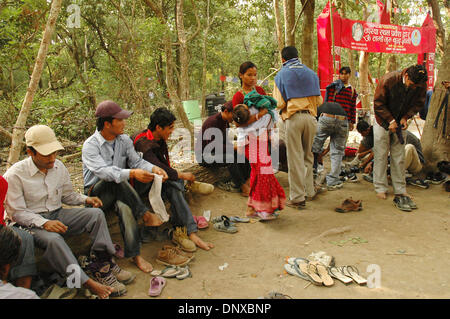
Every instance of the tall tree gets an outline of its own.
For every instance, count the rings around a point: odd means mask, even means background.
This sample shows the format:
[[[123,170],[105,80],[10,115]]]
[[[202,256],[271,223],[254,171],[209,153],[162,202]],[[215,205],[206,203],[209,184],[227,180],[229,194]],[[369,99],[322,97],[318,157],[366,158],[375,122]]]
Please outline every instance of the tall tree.
[[[449,46],[446,46],[444,41],[444,50],[441,56],[442,60],[434,90],[431,100],[422,136],[421,143],[423,147],[423,151],[426,161],[425,170],[432,171],[436,169],[436,163],[443,160],[449,161],[450,157],[450,136],[449,132],[450,124],[450,112],[445,107],[442,110],[435,129],[434,124],[446,94],[449,94],[450,88],[446,89],[442,82],[450,80],[450,53]],[[431,0],[432,6],[439,8],[437,0]],[[432,18],[440,20],[440,16]],[[447,39],[448,44],[450,40],[450,34]],[[445,125],[447,130],[443,131],[444,125]],[[447,110],[447,114],[444,113]]]
[[[281,21],[280,13],[279,0],[274,0],[273,3],[275,16],[276,28],[276,32],[277,42],[279,54],[280,62],[281,60],[281,52],[285,45],[285,43],[282,31],[282,19]]]
[[[314,58],[313,41],[315,24],[314,22],[314,18],[315,0],[301,0],[304,8],[304,15],[302,36],[303,38],[301,50],[302,63],[310,68],[314,68]]]
[[[51,4],[51,8],[36,59],[35,64],[24,100],[18,117],[12,133],[12,140],[8,160],[8,167],[18,161],[23,144],[23,140],[26,128],[25,127],[26,121],[30,112],[34,96],[36,92],[41,76],[49,45],[54,31],[57,18],[61,9],[62,0],[53,0]]]
[[[295,20],[295,0],[283,0],[284,17],[285,27],[285,42],[286,46],[295,46],[295,33],[291,31],[294,30]]]

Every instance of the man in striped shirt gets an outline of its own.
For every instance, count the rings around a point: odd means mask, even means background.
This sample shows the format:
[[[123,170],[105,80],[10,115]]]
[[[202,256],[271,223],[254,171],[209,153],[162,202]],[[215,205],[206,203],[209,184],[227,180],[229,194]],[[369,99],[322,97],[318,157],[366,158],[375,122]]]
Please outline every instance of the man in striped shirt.
[[[339,79],[330,84],[326,88],[325,102],[334,102],[338,103],[343,107],[347,114],[348,123],[349,131],[353,131],[356,120],[356,100],[358,95],[356,91],[349,82],[349,79],[351,74],[351,70],[347,65],[339,70]]]

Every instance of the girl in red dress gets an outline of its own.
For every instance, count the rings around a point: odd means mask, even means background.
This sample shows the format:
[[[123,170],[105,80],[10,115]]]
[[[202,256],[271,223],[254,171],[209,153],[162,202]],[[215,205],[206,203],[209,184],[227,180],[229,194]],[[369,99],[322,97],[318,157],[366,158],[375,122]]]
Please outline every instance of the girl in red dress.
[[[252,125],[243,127],[242,124],[246,124],[250,117],[250,110],[246,105],[242,104],[236,106],[233,112],[233,118],[236,123],[242,125],[238,127],[238,149],[242,149],[245,144],[245,155],[249,161],[251,166],[250,185],[250,189],[246,215],[249,217],[256,216],[264,220],[268,220],[276,218],[276,212],[284,208],[286,199],[285,192],[274,175],[272,165],[271,158],[268,149],[268,142],[270,134],[270,129],[274,127],[274,123],[270,114],[265,115]]]

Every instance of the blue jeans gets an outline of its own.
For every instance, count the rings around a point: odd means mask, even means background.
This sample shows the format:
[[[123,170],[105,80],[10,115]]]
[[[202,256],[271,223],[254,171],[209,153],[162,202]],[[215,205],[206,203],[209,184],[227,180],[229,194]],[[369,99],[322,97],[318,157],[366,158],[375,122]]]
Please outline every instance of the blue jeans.
[[[134,188],[127,182],[118,183],[112,182],[107,182],[101,180],[94,185],[89,196],[98,196],[103,202],[102,210],[105,212],[113,209],[117,214],[119,218],[119,225],[124,243],[124,256],[128,258],[140,255],[141,239],[137,220],[146,213],[149,209],[143,202]]]
[[[187,227],[187,235],[199,231],[189,206],[184,197],[184,181],[180,179],[176,180],[177,181],[168,180],[163,183],[161,192],[163,200],[168,200],[171,205],[171,212],[172,212],[170,220],[173,227]],[[137,181],[135,183],[135,187],[140,196],[148,196],[152,183],[141,183]]]
[[[348,129],[348,121],[329,117],[321,116],[319,119],[317,132],[314,138],[312,149],[312,153],[321,153],[323,149],[323,145],[326,139],[330,136],[330,149],[331,169],[329,173],[326,177],[327,185],[330,186],[342,183],[340,182],[339,176],[341,169],[342,158],[345,154],[345,147],[347,139]]]

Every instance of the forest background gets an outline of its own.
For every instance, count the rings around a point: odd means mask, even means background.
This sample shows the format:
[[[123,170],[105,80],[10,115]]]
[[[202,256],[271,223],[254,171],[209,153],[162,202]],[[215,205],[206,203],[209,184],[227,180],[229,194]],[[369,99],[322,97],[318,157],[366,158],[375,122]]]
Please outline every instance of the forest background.
[[[72,153],[80,151],[81,143],[95,131],[95,108],[98,102],[108,98],[116,101],[123,107],[136,112],[129,122],[127,134],[145,127],[153,110],[164,105],[172,109],[181,121],[180,125],[193,130],[182,108],[182,101],[197,100],[203,105],[207,94],[223,92],[228,101],[239,88],[238,71],[240,63],[250,60],[258,66],[258,79],[270,78],[262,85],[267,92],[272,92],[274,75],[268,76],[281,66],[280,51],[284,45],[295,45],[299,50],[302,62],[317,72],[317,38],[316,19],[326,5],[326,0],[164,0],[111,0],[105,1],[83,0],[1,0],[0,5],[0,146],[8,146],[15,137],[21,146],[25,129],[37,123],[51,126]],[[391,24],[421,26],[427,11],[431,13],[437,29],[437,43],[435,69],[448,79],[448,64],[445,60],[446,38],[449,33],[450,0],[393,0],[391,4]],[[369,108],[375,85],[375,79],[389,71],[403,68],[417,62],[417,55],[376,53],[365,53],[343,49],[341,65],[348,65],[353,69],[351,82],[360,94],[367,97],[364,107]],[[375,0],[357,1],[333,1],[342,16],[355,20],[369,20],[377,16],[378,7]],[[49,23],[52,7],[57,17],[44,59],[36,59]],[[35,93],[30,94],[30,81],[39,62],[42,69],[36,81]],[[27,102],[29,108],[19,122],[17,118]],[[13,163],[19,158],[12,158],[11,153],[8,162]]]

